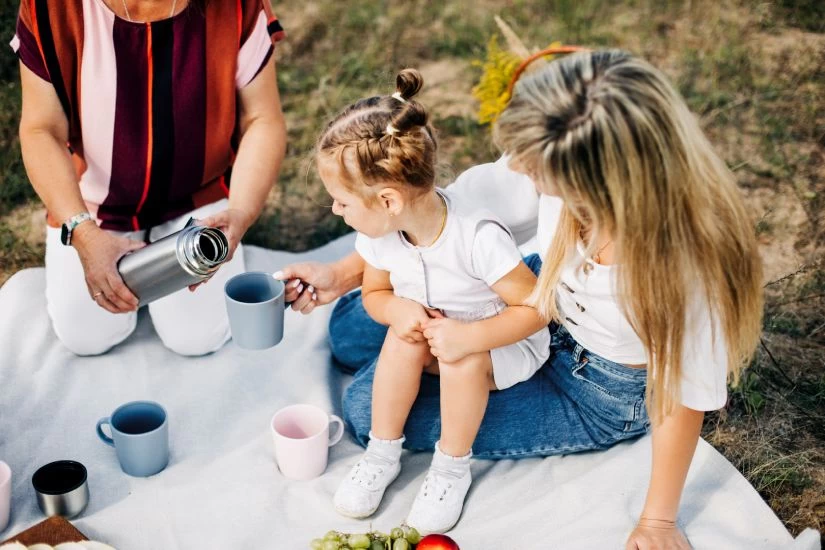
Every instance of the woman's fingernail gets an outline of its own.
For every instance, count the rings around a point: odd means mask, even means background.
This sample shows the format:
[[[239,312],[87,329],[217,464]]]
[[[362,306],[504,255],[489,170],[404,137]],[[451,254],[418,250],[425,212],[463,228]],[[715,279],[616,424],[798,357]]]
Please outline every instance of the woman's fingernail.
[[[300,279],[295,279],[291,286],[294,288],[298,288],[301,283]]]
[[[297,292],[300,294],[303,290],[304,287],[303,284],[299,284],[299,286],[297,288]]]
[[[317,294],[315,293],[312,294],[312,299],[313,301],[317,301]]]
[[[284,276],[283,271],[280,270],[275,272],[271,275],[276,279],[279,280],[283,279]]]
[[[309,284],[308,289],[309,292],[314,294],[315,290],[313,286],[314,285],[310,285]]]

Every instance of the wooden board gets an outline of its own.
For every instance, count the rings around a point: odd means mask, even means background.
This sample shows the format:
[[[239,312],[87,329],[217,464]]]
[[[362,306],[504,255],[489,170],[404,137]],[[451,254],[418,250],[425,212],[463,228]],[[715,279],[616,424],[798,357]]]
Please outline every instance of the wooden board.
[[[3,542],[19,542],[28,546],[39,543],[43,543],[51,545],[55,545],[66,542],[75,542],[89,540],[69,522],[65,519],[59,516],[55,516],[47,519]]]

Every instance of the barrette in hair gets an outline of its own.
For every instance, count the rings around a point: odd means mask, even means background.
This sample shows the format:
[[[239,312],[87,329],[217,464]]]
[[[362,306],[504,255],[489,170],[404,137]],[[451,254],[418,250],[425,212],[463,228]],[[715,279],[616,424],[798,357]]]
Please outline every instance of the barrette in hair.
[[[402,95],[400,92],[397,91],[390,96],[402,103],[407,103],[407,101]]]
[[[385,130],[385,134],[393,136],[399,133],[399,130],[390,123],[391,124],[388,124]]]
[[[538,52],[523,60],[516,69],[509,82],[506,93],[507,100],[511,99],[513,89],[518,79],[528,66],[534,61],[541,58],[549,56],[554,56],[560,54],[566,54],[585,51],[590,51],[589,48],[574,46],[563,46],[552,46]]]

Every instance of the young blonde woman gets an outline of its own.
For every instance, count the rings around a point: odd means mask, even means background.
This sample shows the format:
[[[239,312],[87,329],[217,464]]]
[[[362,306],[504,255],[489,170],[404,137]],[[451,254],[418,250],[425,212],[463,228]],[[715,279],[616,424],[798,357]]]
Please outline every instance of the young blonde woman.
[[[538,211],[538,243],[545,257],[532,301],[552,322],[551,358],[532,378],[509,389],[492,393],[473,451],[478,458],[541,456],[604,448],[652,429],[653,462],[646,502],[626,543],[626,549],[689,549],[689,542],[676,524],[681,495],[706,411],[722,408],[726,400],[726,379],[735,379],[754,351],[761,328],[761,267],[753,230],[730,172],[714,152],[678,93],[660,72],[642,60],[620,51],[577,53],[548,64],[517,82],[512,100],[496,125],[497,141],[507,155],[498,162],[470,169],[454,186],[453,193],[470,197],[484,194],[490,206],[515,227],[524,227]],[[368,440],[370,388],[384,328],[368,320],[356,292],[339,301],[331,322],[332,345],[337,358],[357,373],[344,398],[344,412],[355,435],[363,444]],[[362,263],[353,255],[333,265],[303,264],[289,267],[285,274],[312,283],[314,292],[303,292],[294,307],[307,311],[350,289]],[[404,428],[409,449],[432,449],[437,438],[438,394],[422,389]],[[535,255],[525,260],[536,271],[542,263]],[[530,184],[541,196],[530,201]]]

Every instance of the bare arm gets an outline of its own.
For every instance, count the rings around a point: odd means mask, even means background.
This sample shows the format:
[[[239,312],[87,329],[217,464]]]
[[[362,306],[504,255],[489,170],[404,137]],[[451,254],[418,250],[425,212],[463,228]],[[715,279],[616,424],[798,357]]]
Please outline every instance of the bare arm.
[[[362,257],[356,252],[354,252],[331,265],[335,274],[336,288],[339,296],[351,291],[362,285],[363,278],[366,264]]]
[[[491,318],[469,324],[467,336],[470,349],[473,353],[485,351],[519,342],[535,333],[547,325],[546,321],[541,317],[536,309],[523,305],[534,289],[537,278],[527,266],[522,261],[519,265],[493,285],[492,289],[509,305],[502,313]]]
[[[80,193],[79,184],[66,144],[68,139],[69,124],[55,90],[52,84],[40,78],[20,62],[22,92],[22,112],[19,130],[23,160],[29,178],[35,190],[53,216],[61,222],[81,212],[86,212],[86,207]],[[84,229],[88,229],[90,224],[83,224]],[[82,230],[78,227],[79,235]]]
[[[20,129],[20,137],[23,160],[30,181],[52,216],[62,222],[87,209],[80,192],[79,182],[66,146],[68,138],[69,124],[53,86],[36,75],[21,63],[20,65],[23,101]],[[140,243],[112,235],[100,229],[92,222],[84,222],[73,230],[71,243],[78,252],[83,268],[89,293],[101,307],[113,313],[127,312],[136,309],[138,301],[125,285],[116,269],[117,260],[124,254],[143,245]]]
[[[202,220],[202,224],[221,228],[225,232],[230,243],[230,254],[234,254],[235,249],[245,233],[261,213],[270,190],[276,181],[286,149],[286,127],[280,103],[274,58],[271,58],[254,80],[238,92],[240,143],[232,174],[232,180],[228,209]]]
[[[518,266],[494,284],[492,288],[509,306],[502,313],[485,320],[474,322],[462,322],[454,319],[436,318],[425,322],[423,334],[429,343],[431,354],[441,360],[449,362],[455,362],[471,354],[487,352],[495,348],[513,344],[535,333],[546,326],[545,322],[534,308],[523,305],[536,283],[536,278],[524,262],[519,262]]]
[[[377,322],[384,325],[390,325],[387,309],[390,304],[394,301],[395,297],[390,279],[389,272],[379,270],[365,263],[362,287],[362,298],[364,307],[368,314]]]
[[[692,461],[701,430],[704,412],[690,409],[678,404],[672,413],[659,424],[653,426],[652,441],[653,448],[651,477],[646,500],[638,525],[629,538],[626,546],[627,550],[664,548],[685,549],[691,548],[684,536],[675,525],[680,500],[689,468]]]
[[[369,315],[378,323],[389,326],[400,338],[409,343],[416,343],[425,341],[423,333],[423,325],[430,319],[424,306],[412,300],[399,297],[394,294],[389,272],[380,270],[365,263],[362,291],[362,297],[364,306]]]
[[[229,199],[229,207],[244,212],[249,220],[249,226],[259,216],[271,188],[276,181],[286,151],[286,126],[282,111],[277,83],[275,62],[273,57],[250,84],[239,90],[239,111],[240,143],[233,169],[232,187]]]
[[[687,408],[678,404],[674,411],[658,425],[654,425],[652,430],[653,450],[653,460],[650,484],[642,517],[675,521],[684,484],[698,441],[704,417],[704,412]]]

